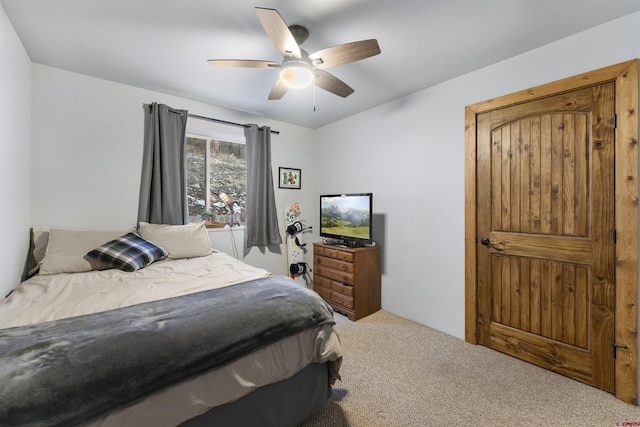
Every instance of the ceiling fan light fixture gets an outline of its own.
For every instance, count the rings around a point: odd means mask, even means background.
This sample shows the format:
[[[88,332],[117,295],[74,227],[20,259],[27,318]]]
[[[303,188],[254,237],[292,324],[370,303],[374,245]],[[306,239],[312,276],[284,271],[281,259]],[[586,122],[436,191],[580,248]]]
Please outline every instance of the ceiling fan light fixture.
[[[287,88],[297,89],[304,88],[310,85],[313,81],[314,77],[312,67],[308,64],[304,62],[289,62],[291,63],[284,64],[280,73],[280,78]]]
[[[268,100],[279,100],[286,94],[289,89],[299,89],[312,85],[333,94],[345,98],[353,93],[354,89],[333,75],[325,71],[329,68],[365,59],[380,54],[380,48],[376,39],[370,39],[341,44],[319,50],[310,54],[299,47],[309,35],[308,29],[300,25],[287,26],[282,17],[277,10],[268,8],[256,7],[256,13],[267,35],[283,58],[281,64],[275,61],[257,60],[209,59],[208,63],[213,66],[257,68],[280,68],[280,75],[268,95]]]

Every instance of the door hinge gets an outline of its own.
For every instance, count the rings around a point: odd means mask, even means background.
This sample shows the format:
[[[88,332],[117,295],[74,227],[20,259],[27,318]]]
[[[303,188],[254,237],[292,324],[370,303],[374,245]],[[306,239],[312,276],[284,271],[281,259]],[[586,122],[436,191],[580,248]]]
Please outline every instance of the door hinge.
[[[617,127],[617,113],[614,113],[613,120],[613,128],[616,129]]]
[[[618,349],[628,349],[628,346],[620,345],[614,342],[611,342],[610,344],[613,348],[613,356],[615,360],[616,358]]]
[[[617,244],[617,231],[618,230],[614,229],[613,228],[612,233],[613,244]]]

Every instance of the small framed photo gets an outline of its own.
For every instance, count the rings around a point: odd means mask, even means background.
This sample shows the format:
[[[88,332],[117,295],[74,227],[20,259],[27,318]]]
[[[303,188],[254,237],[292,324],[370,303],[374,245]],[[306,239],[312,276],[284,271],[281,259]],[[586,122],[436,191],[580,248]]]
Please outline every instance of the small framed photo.
[[[301,170],[293,168],[279,167],[279,178],[278,180],[279,184],[279,188],[296,189],[301,189]]]

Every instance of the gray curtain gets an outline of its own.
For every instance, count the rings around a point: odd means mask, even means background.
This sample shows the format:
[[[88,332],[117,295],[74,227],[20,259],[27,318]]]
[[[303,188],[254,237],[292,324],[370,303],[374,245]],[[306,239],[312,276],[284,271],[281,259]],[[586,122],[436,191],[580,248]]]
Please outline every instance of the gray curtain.
[[[273,183],[271,164],[271,132],[269,127],[259,127],[254,124],[245,126],[246,148],[247,180],[246,222],[247,226],[247,247],[256,246],[265,246],[281,244],[282,240],[279,230]]]
[[[187,117],[187,111],[174,109],[162,104],[153,103],[144,107],[145,120],[143,161],[138,216],[138,221],[160,224],[188,224],[188,210],[186,189],[185,148],[185,137]]]

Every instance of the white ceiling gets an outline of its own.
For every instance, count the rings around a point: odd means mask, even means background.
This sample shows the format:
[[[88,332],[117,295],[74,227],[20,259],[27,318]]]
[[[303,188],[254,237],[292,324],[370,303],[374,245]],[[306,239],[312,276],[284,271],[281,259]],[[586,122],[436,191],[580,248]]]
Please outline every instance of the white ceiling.
[[[640,0],[274,0],[253,2],[235,0],[0,0],[5,11],[33,62],[126,84],[231,108],[289,123],[315,128],[546,44],[597,25],[640,10]],[[334,45],[370,38],[377,38],[382,54],[367,59],[327,70],[354,88],[356,92],[344,99],[316,88],[314,112],[314,90],[310,88],[289,92],[279,101],[268,101],[267,96],[279,72],[274,69],[232,69],[211,67],[205,60],[214,58],[257,59],[280,61],[281,57],[265,33],[253,9],[257,6],[277,9],[288,25],[299,24],[307,27],[311,34],[302,47],[309,52]]]

